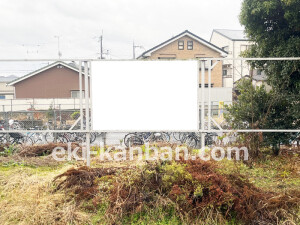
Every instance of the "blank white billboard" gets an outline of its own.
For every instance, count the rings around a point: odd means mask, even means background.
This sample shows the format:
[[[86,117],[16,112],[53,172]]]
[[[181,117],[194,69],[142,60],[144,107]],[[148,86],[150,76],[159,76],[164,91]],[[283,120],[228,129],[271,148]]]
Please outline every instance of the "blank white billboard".
[[[198,113],[197,100],[198,78],[198,69],[196,61],[94,61],[92,64],[92,92],[93,114],[93,129],[103,131],[166,131],[170,130],[185,131],[198,129]]]

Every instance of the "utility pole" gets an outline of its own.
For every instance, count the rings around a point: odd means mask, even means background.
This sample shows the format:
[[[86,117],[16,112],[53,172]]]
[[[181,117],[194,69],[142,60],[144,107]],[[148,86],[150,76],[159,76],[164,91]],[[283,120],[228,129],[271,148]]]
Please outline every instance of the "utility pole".
[[[62,54],[60,51],[60,37],[61,36],[57,35],[53,37],[56,38],[57,38],[58,42],[58,54],[59,60],[61,58]]]
[[[135,48],[143,48],[143,46],[139,46],[135,45],[134,40],[133,43],[133,59],[137,58],[135,56]]]
[[[100,44],[100,57],[98,58],[103,59],[103,31],[102,29],[102,34],[98,37],[98,41]]]
[[[100,59],[103,59],[103,35],[101,35],[100,38]]]
[[[133,59],[135,59],[135,45],[133,40]]]

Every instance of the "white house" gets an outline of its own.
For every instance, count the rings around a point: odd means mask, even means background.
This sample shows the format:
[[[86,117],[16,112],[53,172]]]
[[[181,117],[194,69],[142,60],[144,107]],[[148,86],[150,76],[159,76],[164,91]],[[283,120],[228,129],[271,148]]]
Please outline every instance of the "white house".
[[[252,44],[250,40],[246,37],[243,30],[216,29],[214,29],[211,36],[210,41],[213,44],[223,49],[228,52],[227,58],[236,58],[240,57],[241,53],[247,49]],[[233,84],[242,77],[250,74],[250,68],[248,64],[244,61],[238,60],[225,60],[223,64],[223,87],[233,87]]]
[[[13,99],[14,97],[14,87],[10,86],[9,86],[6,84],[13,80],[17,78],[16,76],[12,75],[8,76],[0,76],[0,99]]]

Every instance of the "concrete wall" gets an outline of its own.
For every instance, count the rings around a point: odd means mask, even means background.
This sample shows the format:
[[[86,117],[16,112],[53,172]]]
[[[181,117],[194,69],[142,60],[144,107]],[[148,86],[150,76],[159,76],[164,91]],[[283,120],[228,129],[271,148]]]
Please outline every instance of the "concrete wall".
[[[232,102],[232,88],[211,88],[211,100],[213,105],[218,105],[219,103],[219,101],[224,101],[225,104],[231,104]],[[204,93],[205,98],[204,99],[207,105],[208,101],[208,88],[205,88]],[[198,101],[201,106],[201,92],[202,92],[201,88],[199,88],[198,93]]]
[[[184,59],[207,58],[213,57],[218,58],[222,57],[220,53],[202,44],[186,35],[186,36],[174,41],[167,45],[153,52],[149,58],[150,59],[162,59],[167,58]],[[223,83],[222,78],[222,62],[218,62],[216,66],[212,71],[212,82],[214,85],[214,87],[222,87]],[[184,41],[184,50],[178,50],[178,41]],[[193,41],[193,50],[188,50],[187,47],[187,41]],[[206,69],[205,76],[205,83],[208,83],[208,73]],[[201,76],[199,72],[199,77]]]

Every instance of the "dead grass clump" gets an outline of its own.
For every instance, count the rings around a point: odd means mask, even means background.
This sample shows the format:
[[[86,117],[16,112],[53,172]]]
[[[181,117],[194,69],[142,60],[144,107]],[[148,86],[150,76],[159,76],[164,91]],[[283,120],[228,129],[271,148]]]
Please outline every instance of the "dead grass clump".
[[[110,205],[108,212],[112,217],[111,219],[115,220],[114,215],[121,217],[124,215],[127,215],[131,213],[140,212],[145,204],[149,204],[153,203],[156,194],[162,194],[161,185],[162,187],[162,177],[158,174],[160,174],[159,167],[157,164],[147,164],[147,169],[141,168],[134,171],[130,170],[126,171],[121,177],[117,178],[114,184],[109,197]]]
[[[125,174],[114,183],[114,187],[110,193],[110,205],[108,211],[112,220],[116,221],[116,216],[128,215],[142,211],[146,208],[157,207],[157,199],[161,199],[172,200],[178,213],[183,218],[189,218],[189,222],[195,218],[207,217],[208,211],[210,215],[222,215],[223,218],[229,220],[238,220],[247,224],[268,223],[278,223],[278,221],[296,221],[297,217],[292,213],[291,209],[300,206],[300,191],[278,195],[276,193],[266,192],[256,187],[245,178],[239,174],[224,175],[217,172],[217,165],[213,162],[196,161],[190,160],[191,161],[169,162],[163,162],[149,163],[140,170]]]
[[[245,178],[239,174],[221,175],[214,170],[214,163],[197,161],[187,161],[187,170],[192,176],[194,180],[198,181],[202,188],[201,196],[195,192],[199,192],[196,186],[187,199],[190,204],[184,204],[185,208],[191,208],[191,205],[194,206],[194,211],[198,213],[209,205],[210,205],[222,212],[222,213],[226,218],[231,217],[236,213],[236,218],[248,224],[267,223],[276,223],[279,221],[291,220],[294,221],[300,219],[291,213],[292,208],[297,208],[300,204],[300,191],[295,191],[292,193],[284,193],[279,195],[276,193],[270,192],[266,192],[256,187]]]
[[[58,147],[62,147],[67,150],[68,148],[68,144],[62,143],[51,143],[47,144],[37,145],[27,146],[23,146],[18,155],[22,157],[33,157],[49,155],[51,154],[54,148]],[[73,142],[71,146],[73,150],[74,148],[79,146],[78,144],[74,143]],[[78,153],[79,155],[81,150],[79,150]]]
[[[115,174],[116,170],[115,168],[92,168],[85,166],[77,168],[72,168],[62,174],[55,177],[54,180],[57,184],[56,190],[64,189],[65,190],[73,190],[76,196],[76,200],[80,201],[81,200],[88,200],[96,196],[99,190],[97,183],[97,178],[100,178],[104,176],[111,175]]]

